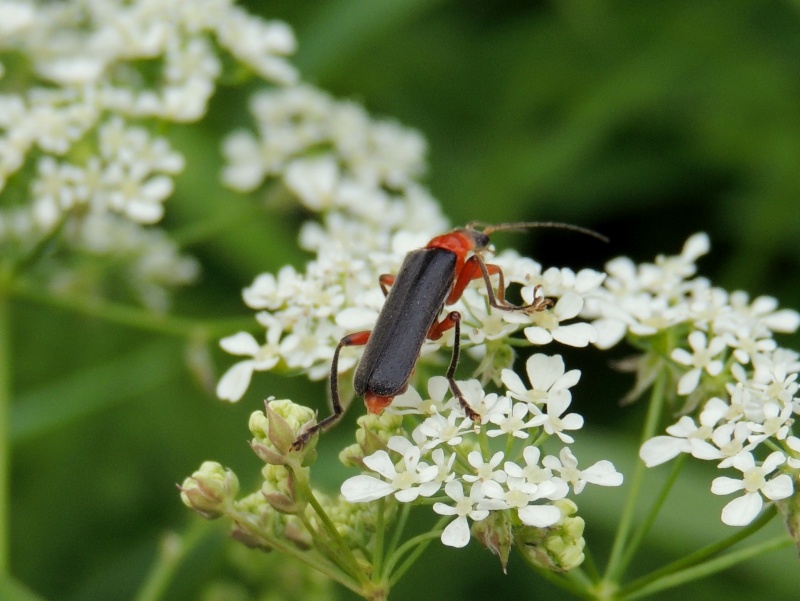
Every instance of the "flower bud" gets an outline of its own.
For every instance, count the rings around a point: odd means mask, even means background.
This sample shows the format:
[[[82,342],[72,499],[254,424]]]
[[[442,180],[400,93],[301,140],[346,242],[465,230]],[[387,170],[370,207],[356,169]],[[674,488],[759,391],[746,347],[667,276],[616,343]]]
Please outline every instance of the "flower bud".
[[[251,442],[251,446],[260,459],[266,463],[274,465],[287,465],[287,455],[294,452],[292,446],[303,426],[314,420],[314,413],[311,409],[296,404],[288,400],[275,400],[271,398],[265,402],[265,411],[256,411],[250,416],[249,427],[254,437]],[[314,458],[314,447],[313,442],[302,449],[303,458],[307,464]]]
[[[231,470],[224,468],[217,462],[207,461],[201,465],[200,469],[196,471],[179,486],[181,493],[181,498],[185,505],[193,509],[209,520],[218,517],[225,512],[226,507],[233,502],[239,490],[239,485],[237,477]]]
[[[298,512],[302,506],[295,497],[293,475],[284,467],[280,465],[274,465],[268,464],[262,469],[262,473],[264,480],[261,491],[268,503],[277,511],[284,513],[293,514]],[[304,477],[308,478],[307,473]]]
[[[578,509],[575,503],[567,499],[563,499],[553,503],[561,510],[562,518],[558,523],[548,528],[540,528],[528,527],[521,528],[517,535],[524,544],[524,551],[532,562],[541,567],[555,572],[565,572],[579,566],[583,562],[585,542],[583,535],[585,523],[583,519],[574,515]]]
[[[403,434],[402,427],[403,416],[386,412],[379,415],[367,413],[359,417],[357,421],[359,428],[356,432],[356,444],[348,446],[340,452],[339,459],[346,466],[354,466],[363,467],[361,462],[365,456],[371,455],[380,450],[386,450],[389,439],[393,436]]]

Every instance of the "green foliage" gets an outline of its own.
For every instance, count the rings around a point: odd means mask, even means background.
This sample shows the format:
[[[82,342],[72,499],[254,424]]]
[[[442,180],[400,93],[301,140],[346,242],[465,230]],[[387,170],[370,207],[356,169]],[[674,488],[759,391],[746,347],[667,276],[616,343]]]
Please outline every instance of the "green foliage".
[[[592,227],[612,237],[607,254],[644,259],[658,252],[674,252],[692,231],[708,230],[715,250],[706,273],[722,286],[775,295],[791,307],[800,299],[800,109],[797,71],[800,61],[800,3],[766,0],[640,3],[567,0],[548,2],[425,2],[421,0],[251,3],[253,11],[287,20],[297,31],[300,49],[296,62],[304,77],[336,95],[362,100],[370,111],[421,129],[430,144],[430,186],[455,224],[471,220],[554,219]],[[199,464],[198,448],[244,475],[255,466],[247,445],[246,416],[267,396],[319,399],[324,412],[325,386],[261,374],[239,406],[218,403],[182,362],[186,347],[169,334],[110,325],[87,310],[53,307],[28,299],[11,305],[12,378],[11,573],[50,601],[112,601],[129,599],[147,576],[163,531],[186,529],[193,519],[180,504],[174,485]],[[167,134],[187,158],[187,172],[177,181],[177,197],[167,204],[167,225],[204,264],[203,282],[181,295],[175,311],[209,321],[247,316],[238,291],[258,273],[306,259],[293,243],[301,215],[277,205],[274,217],[255,219],[245,202],[219,186],[219,134],[242,120],[246,95],[224,89],[213,103],[207,132],[182,126]],[[432,545],[414,577],[401,582],[393,593],[396,600],[510,598],[530,576],[511,560],[508,577],[477,547],[461,554]],[[673,494],[695,509],[689,516],[666,505],[651,543],[633,563],[643,570],[730,533],[716,518],[724,502],[707,493],[708,474],[692,471]],[[769,589],[771,600],[795,599],[798,579],[795,559],[782,552],[691,584],[691,598],[753,599]],[[629,382],[612,373],[590,383],[603,406],[578,407],[604,423],[582,454],[611,458],[622,472],[632,473],[628,424],[638,407],[620,409],[617,404]],[[180,577],[181,592],[168,598],[197,599],[210,582],[226,579],[218,531],[200,534]],[[554,231],[531,252],[547,265],[600,266],[604,258],[582,254],[581,241]],[[622,491],[582,496],[582,513],[596,517],[587,527],[587,540],[610,541]],[[192,225],[210,221],[220,224],[218,235],[195,244]],[[37,598],[9,583],[0,583],[0,598],[20,601]],[[320,445],[320,462],[339,439],[334,431]],[[557,590],[543,583],[534,598],[562,598]],[[685,588],[659,595],[663,600],[686,598]],[[213,355],[220,374],[231,359]],[[662,470],[650,475],[655,491]]]

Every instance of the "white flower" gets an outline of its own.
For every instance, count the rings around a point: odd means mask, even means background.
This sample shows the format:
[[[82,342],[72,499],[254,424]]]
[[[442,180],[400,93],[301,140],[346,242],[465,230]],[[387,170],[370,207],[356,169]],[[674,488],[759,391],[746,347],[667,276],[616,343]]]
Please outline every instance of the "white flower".
[[[223,142],[222,153],[227,162],[221,174],[221,180],[223,184],[232,189],[241,192],[250,192],[260,185],[266,174],[266,168],[262,159],[260,146],[258,141],[249,131],[238,130],[229,134]]]
[[[472,451],[467,455],[467,460],[474,470],[475,474],[466,474],[462,477],[466,482],[470,482],[495,480],[499,482],[503,482],[507,476],[503,470],[494,470],[502,462],[504,455],[503,451],[498,451],[490,458],[488,462],[484,462],[483,457],[480,451]]]
[[[35,19],[35,10],[33,5],[27,2],[7,0],[0,4],[0,37],[4,38],[20,32],[33,24]]]
[[[439,490],[442,483],[436,480],[439,470],[437,466],[430,466],[420,461],[420,448],[411,445],[403,455],[400,470],[394,464],[388,454],[382,450],[364,458],[363,462],[369,468],[385,478],[385,480],[364,474],[351,477],[342,484],[341,493],[347,501],[354,503],[372,501],[393,494],[399,502],[411,502],[419,496],[429,497]]]
[[[545,457],[542,461],[543,465],[559,474],[561,478],[572,485],[575,493],[580,494],[587,483],[605,486],[620,486],[623,481],[623,475],[615,469],[614,465],[610,461],[602,460],[597,462],[585,470],[578,470],[577,465],[577,459],[572,453],[569,448],[565,447],[561,451],[558,458],[551,456]]]
[[[458,480],[454,480],[445,484],[445,493],[455,502],[453,506],[438,502],[433,505],[433,510],[440,515],[458,516],[443,529],[441,537],[442,543],[448,546],[459,548],[466,546],[470,538],[470,530],[467,518],[477,521],[485,519],[489,515],[489,510],[478,508],[480,503],[484,498],[481,482],[474,482],[471,487],[469,496],[464,495],[462,483]]]
[[[571,397],[567,395],[559,395],[548,399],[546,406],[546,411],[542,412],[538,405],[529,403],[528,408],[534,416],[530,423],[534,426],[542,426],[545,432],[550,435],[556,434],[563,443],[571,443],[575,440],[569,435],[563,432],[565,430],[577,430],[582,428],[584,421],[582,416],[576,413],[572,413],[562,416],[569,406],[571,402]]]
[[[435,480],[440,483],[447,483],[454,479],[456,475],[453,469],[456,457],[456,453],[445,454],[445,451],[441,448],[436,448],[431,453],[430,458],[438,470]]]
[[[517,477],[523,477],[528,481],[537,484],[554,479],[552,471],[546,466],[540,465],[541,453],[540,448],[535,446],[526,446],[523,451],[523,458],[525,462],[525,468],[510,462],[505,463],[504,469],[507,474]]]
[[[445,402],[444,400],[449,392],[449,385],[446,378],[442,376],[434,376],[429,379],[427,384],[428,398],[423,399],[416,389],[410,386],[404,393],[394,398],[391,405],[387,409],[390,413],[407,414],[417,414],[429,416],[443,412],[445,408]]]
[[[473,344],[478,345],[483,343],[487,340],[498,340],[506,337],[513,333],[517,330],[518,324],[508,322],[508,312],[497,310],[487,314],[476,316],[477,320],[475,324],[471,327],[467,328],[466,332]]]
[[[749,296],[744,291],[736,291],[730,295],[730,303],[735,313],[774,332],[787,333],[794,333],[800,325],[800,313],[792,309],[777,310],[778,300],[772,297],[762,296],[755,299],[749,304]]]
[[[452,446],[458,445],[462,442],[464,434],[473,430],[471,420],[460,415],[460,410],[452,410],[447,417],[440,414],[431,415],[421,424],[414,430],[425,436],[428,440],[425,446],[426,449],[431,449],[443,443]]]
[[[577,317],[583,308],[584,298],[573,292],[566,292],[556,303],[552,310],[538,311],[531,314],[530,318],[536,325],[528,327],[523,330],[526,337],[531,343],[539,345],[546,344],[554,340],[570,346],[583,347],[597,340],[597,332],[591,324],[582,322],[573,324],[563,325],[562,322]],[[535,288],[525,287],[520,292],[526,303],[532,303],[535,299]]]
[[[703,457],[707,454],[703,452],[704,445],[709,446],[706,442],[711,438],[714,426],[726,415],[729,409],[728,405],[718,398],[713,398],[708,401],[704,410],[700,415],[700,426],[696,425],[694,419],[688,416],[682,416],[677,422],[666,429],[669,436],[657,436],[646,441],[640,449],[639,455],[647,467],[654,467],[672,459],[680,453],[693,453],[698,452],[696,456]]]
[[[786,444],[793,453],[787,456],[787,462],[790,467],[794,469],[800,468],[800,439],[796,436],[790,436],[785,439]]]
[[[524,524],[542,528],[550,526],[558,522],[561,518],[561,511],[553,505],[535,504],[534,501],[550,497],[558,487],[555,483],[549,481],[538,484],[531,483],[520,477],[509,477],[505,483],[505,487],[496,481],[488,481],[483,483],[482,490],[487,498],[480,506],[492,510],[516,509],[519,518]]]
[[[218,398],[234,402],[242,397],[248,386],[254,371],[267,371],[273,368],[279,361],[280,355],[278,342],[282,333],[281,325],[276,320],[269,320],[265,315],[264,319],[269,321],[265,345],[260,345],[252,335],[246,332],[241,332],[222,339],[219,345],[226,351],[235,355],[249,356],[252,358],[234,364],[223,376],[217,385],[216,392]]]
[[[754,431],[752,423],[741,422],[725,422],[713,430],[710,442],[701,441],[695,438],[691,453],[694,457],[706,460],[725,459],[719,464],[720,468],[729,467],[738,454],[750,452],[765,436],[751,437]]]
[[[792,479],[788,474],[781,474],[769,480],[765,477],[786,461],[785,455],[779,451],[775,451],[766,458],[761,465],[757,466],[751,453],[738,454],[732,461],[732,466],[742,472],[743,476],[742,480],[726,477],[718,477],[713,480],[711,490],[713,494],[724,495],[744,490],[746,494],[728,503],[722,510],[722,520],[725,524],[733,526],[743,526],[748,524],[757,517],[763,506],[762,495],[770,500],[778,500],[786,498],[792,495],[794,491]]]
[[[685,396],[695,390],[699,382],[701,373],[704,369],[710,376],[716,376],[720,374],[723,368],[723,362],[716,358],[726,347],[725,340],[721,337],[713,337],[710,342],[702,331],[693,331],[688,337],[688,342],[693,351],[692,354],[682,348],[674,349],[670,357],[680,364],[693,367],[682,376],[678,384],[678,393]]]
[[[493,411],[489,418],[490,422],[500,426],[496,429],[491,429],[486,431],[487,435],[491,437],[496,437],[502,435],[510,435],[519,438],[526,438],[530,435],[527,429],[534,425],[534,420],[527,420],[523,419],[528,415],[528,407],[526,403],[522,402],[512,403],[511,399],[507,397],[499,397],[497,406],[497,410]]]
[[[275,21],[268,22],[254,18],[238,7],[233,7],[224,13],[224,18],[216,25],[219,42],[238,58],[249,65],[264,78],[287,84],[295,83],[298,77],[297,71],[281,56],[293,53],[296,47],[296,42],[292,30],[283,23]]]
[[[581,374],[579,370],[566,371],[563,359],[560,355],[550,356],[538,353],[529,357],[526,363],[526,373],[531,386],[530,390],[526,387],[519,376],[511,369],[503,370],[501,376],[510,397],[532,404],[543,405],[553,398],[564,397],[571,399],[569,389],[579,381]]]
[[[321,211],[333,204],[339,181],[339,170],[335,159],[330,154],[319,157],[298,159],[293,161],[286,167],[284,180],[288,188],[294,192],[305,206],[314,211]]]

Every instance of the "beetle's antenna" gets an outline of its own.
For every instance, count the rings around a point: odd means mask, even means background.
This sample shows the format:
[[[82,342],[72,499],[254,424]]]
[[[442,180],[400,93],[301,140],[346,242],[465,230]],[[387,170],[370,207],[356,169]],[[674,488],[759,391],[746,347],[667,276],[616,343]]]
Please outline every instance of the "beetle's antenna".
[[[604,242],[608,243],[609,239],[605,236],[593,230],[579,226],[566,223],[549,222],[510,222],[492,225],[487,225],[482,222],[471,222],[466,226],[470,229],[476,227],[483,227],[483,233],[489,235],[494,232],[501,231],[517,231],[534,228],[555,228],[569,230],[588,235]]]

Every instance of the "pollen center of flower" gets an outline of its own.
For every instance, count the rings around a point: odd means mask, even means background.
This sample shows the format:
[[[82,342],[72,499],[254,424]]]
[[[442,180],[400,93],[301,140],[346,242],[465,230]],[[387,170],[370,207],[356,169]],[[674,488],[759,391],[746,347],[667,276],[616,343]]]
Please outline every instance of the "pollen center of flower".
[[[517,490],[512,490],[506,495],[505,500],[509,506],[518,508],[527,506],[530,499],[529,495],[521,491]]]
[[[765,483],[764,475],[762,469],[758,468],[754,468],[745,472],[743,480],[746,492],[755,492],[761,489]]]
[[[446,441],[452,439],[458,435],[458,428],[453,424],[449,424],[443,428],[442,427],[441,434],[441,439]]]
[[[418,479],[416,473],[405,471],[400,473],[393,479],[392,484],[396,489],[405,489],[410,487],[417,483]]]
[[[698,428],[687,436],[687,439],[696,439],[704,441],[710,439],[713,431],[711,427],[703,425]]]
[[[555,329],[559,324],[558,318],[552,311],[538,311],[532,314],[532,321],[537,325],[549,330]]]
[[[465,516],[469,514],[472,510],[472,504],[470,498],[463,498],[456,503],[455,508],[456,511],[459,516]]]

